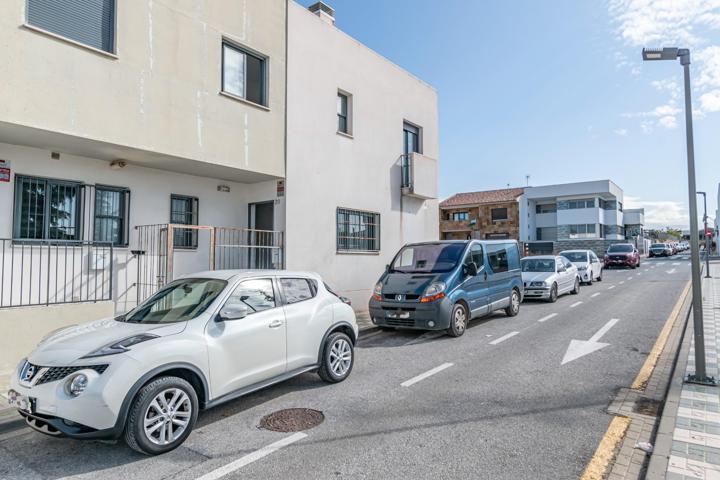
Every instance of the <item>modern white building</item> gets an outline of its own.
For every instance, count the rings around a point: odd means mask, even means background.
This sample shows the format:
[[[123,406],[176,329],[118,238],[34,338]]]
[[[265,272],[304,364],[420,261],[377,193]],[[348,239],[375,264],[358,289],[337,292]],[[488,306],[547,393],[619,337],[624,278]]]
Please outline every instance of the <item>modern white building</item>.
[[[179,2],[97,0],[93,2],[49,2],[42,0],[0,1],[0,37],[5,59],[0,66],[0,253],[0,377],[47,332],[62,326],[125,311],[180,274],[208,268],[293,268],[319,271],[339,293],[349,296],[357,307],[364,308],[375,280],[402,242],[437,238],[437,97],[433,89],[335,28],[331,9],[320,3],[310,12],[291,0]]]
[[[289,5],[288,68],[288,120],[286,260],[289,268],[312,268],[322,274],[333,288],[350,299],[356,308],[366,309],[372,288],[388,263],[405,242],[438,239],[437,164],[438,152],[437,93],[431,86],[389,61],[334,26],[333,10],[322,4],[311,7],[312,12],[291,1]]]
[[[521,219],[520,238],[527,246],[530,251],[556,251],[573,248],[590,248],[603,254],[609,244],[642,235],[644,216],[643,209],[625,210],[623,206],[623,190],[610,180],[594,181],[582,182],[525,188],[524,195],[518,200],[521,204]]]

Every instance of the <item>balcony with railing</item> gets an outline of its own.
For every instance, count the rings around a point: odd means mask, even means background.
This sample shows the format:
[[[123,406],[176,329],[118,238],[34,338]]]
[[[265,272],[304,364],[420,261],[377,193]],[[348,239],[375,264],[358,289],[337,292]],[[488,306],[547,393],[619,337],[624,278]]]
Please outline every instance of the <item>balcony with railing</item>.
[[[438,169],[437,160],[418,153],[412,153],[410,154],[401,156],[401,186],[403,195],[424,200],[432,199],[436,199],[438,195],[437,185],[438,181]]]

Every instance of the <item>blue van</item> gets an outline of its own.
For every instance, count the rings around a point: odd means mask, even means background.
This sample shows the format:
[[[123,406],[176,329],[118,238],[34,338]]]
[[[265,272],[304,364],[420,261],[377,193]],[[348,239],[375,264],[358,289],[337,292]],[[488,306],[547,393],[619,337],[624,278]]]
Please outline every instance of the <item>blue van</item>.
[[[379,326],[431,330],[446,330],[449,335],[457,337],[464,333],[470,319],[502,309],[509,316],[518,315],[523,294],[519,246],[515,240],[493,241],[469,240],[464,241],[443,241],[409,244],[404,246],[396,255],[376,285],[369,303],[369,312],[374,323]]]

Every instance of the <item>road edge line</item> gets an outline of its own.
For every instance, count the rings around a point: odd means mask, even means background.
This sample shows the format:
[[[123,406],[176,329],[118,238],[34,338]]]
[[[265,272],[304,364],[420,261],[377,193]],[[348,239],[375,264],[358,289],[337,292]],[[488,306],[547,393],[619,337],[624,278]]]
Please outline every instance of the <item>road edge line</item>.
[[[608,467],[615,457],[616,450],[625,437],[631,421],[630,417],[622,416],[614,416],[598,447],[590,461],[580,477],[580,480],[603,480]]]
[[[681,310],[686,298],[690,291],[691,281],[688,281],[685,287],[668,317],[657,339],[643,365],[640,371],[633,382],[630,388],[634,390],[644,391],[662,352],[666,345],[673,327],[675,323],[680,316]]]

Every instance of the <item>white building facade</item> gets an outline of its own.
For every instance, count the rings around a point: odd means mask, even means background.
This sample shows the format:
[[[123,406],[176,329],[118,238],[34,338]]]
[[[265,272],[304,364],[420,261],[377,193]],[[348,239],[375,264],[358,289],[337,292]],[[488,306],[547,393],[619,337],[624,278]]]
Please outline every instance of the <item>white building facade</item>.
[[[185,2],[99,0],[95,2],[49,2],[38,0],[10,0],[0,5],[0,39],[7,57],[0,67],[4,81],[0,94],[0,305],[0,377],[49,330],[128,310],[179,274],[211,268],[293,268],[319,271],[339,293],[363,310],[377,276],[402,242],[437,238],[437,102],[434,90],[336,29],[324,5],[312,13],[289,0]],[[341,94],[346,96],[345,111],[338,109]]]
[[[643,235],[644,213],[642,209],[625,210],[623,204],[624,198],[622,189],[610,180],[595,181],[583,182],[525,188],[523,196],[518,200],[524,208],[525,212],[521,214],[521,239],[531,252],[545,252],[576,248],[589,248],[603,254],[608,245]]]
[[[286,260],[288,268],[311,268],[318,271],[337,292],[349,298],[357,309],[366,309],[374,284],[402,245],[408,242],[437,239],[439,218],[437,195],[438,122],[436,90],[334,27],[333,11],[325,6],[311,7],[314,13],[292,2],[289,6],[288,71],[288,124]]]

